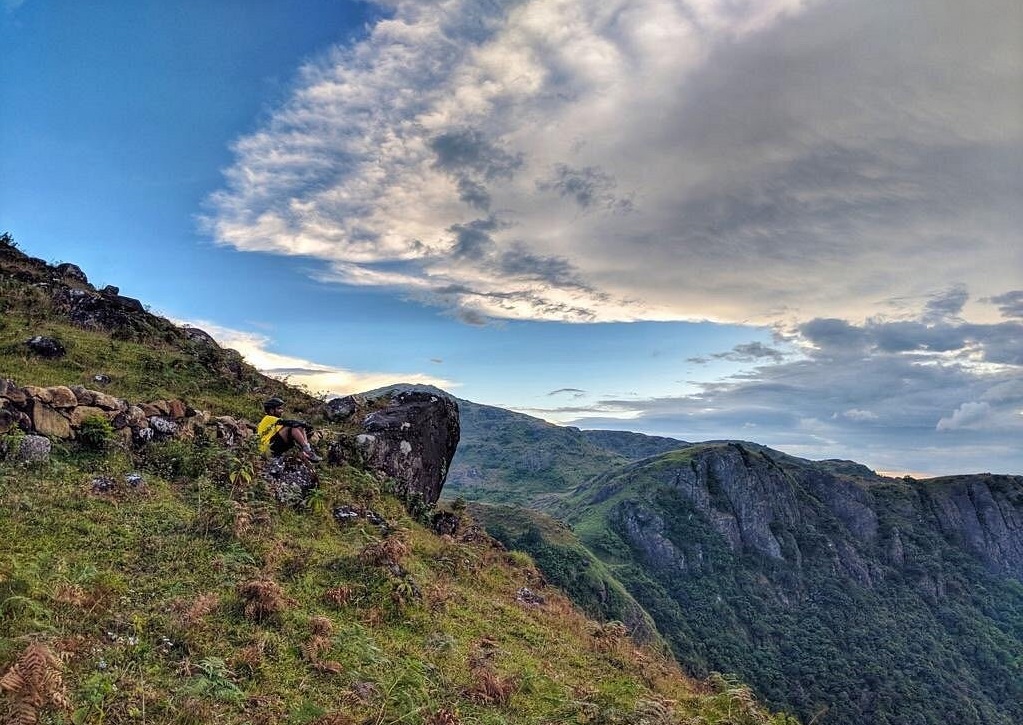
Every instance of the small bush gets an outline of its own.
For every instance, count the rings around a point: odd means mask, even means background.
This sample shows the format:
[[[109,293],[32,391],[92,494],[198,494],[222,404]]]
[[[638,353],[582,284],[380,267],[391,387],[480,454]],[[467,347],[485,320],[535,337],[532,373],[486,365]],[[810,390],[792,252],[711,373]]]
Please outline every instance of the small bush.
[[[115,432],[111,423],[105,416],[93,415],[84,419],[77,430],[77,439],[84,448],[94,451],[104,451],[110,448],[114,440]]]

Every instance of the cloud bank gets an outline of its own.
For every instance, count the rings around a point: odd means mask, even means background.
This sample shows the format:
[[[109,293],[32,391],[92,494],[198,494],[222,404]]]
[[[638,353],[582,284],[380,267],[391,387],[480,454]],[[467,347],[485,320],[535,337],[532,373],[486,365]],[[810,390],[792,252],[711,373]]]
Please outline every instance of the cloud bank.
[[[362,40],[304,68],[293,95],[259,131],[239,140],[222,190],[211,197],[205,223],[217,241],[240,249],[316,257],[327,263],[323,277],[351,285],[384,286],[457,311],[472,322],[492,317],[559,320],[706,319],[760,323],[828,317],[862,319],[898,299],[956,287],[1018,311],[1019,270],[1023,268],[1023,113],[1023,6],[1013,0],[984,0],[980,5],[940,1],[765,0],[751,4],[719,0],[392,0],[380,3],[388,14]]]
[[[273,352],[269,349],[273,341],[267,335],[227,328],[207,321],[187,322],[175,321],[180,324],[201,329],[214,337],[221,346],[236,350],[252,365],[264,374],[303,388],[311,394],[331,397],[368,391],[398,383],[408,383],[428,385],[449,389],[457,386],[452,381],[422,373],[393,373],[366,371],[355,371],[317,363],[297,357]]]
[[[979,325],[952,318],[929,324],[922,320],[933,312],[928,306],[917,319],[884,320],[877,317],[859,325],[836,319],[813,319],[779,339],[779,344],[803,350],[803,354],[779,363],[762,365],[722,381],[701,385],[694,395],[643,400],[603,399],[586,406],[535,412],[548,417],[567,419],[582,427],[621,427],[621,422],[606,415],[632,413],[629,428],[691,440],[746,438],[812,458],[847,457],[887,471],[909,470],[939,474],[970,471],[1021,472],[1020,443],[1023,433],[1023,323],[1014,321]]]

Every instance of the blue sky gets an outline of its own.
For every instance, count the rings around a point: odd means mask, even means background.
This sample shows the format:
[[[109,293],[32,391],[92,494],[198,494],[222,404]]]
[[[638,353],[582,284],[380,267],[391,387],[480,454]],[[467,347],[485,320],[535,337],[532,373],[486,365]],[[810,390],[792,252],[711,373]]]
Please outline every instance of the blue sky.
[[[1023,472],[1023,38],[1023,9],[1011,0],[974,3],[825,0],[416,0],[273,2],[95,2],[8,0],[0,5],[5,55],[0,71],[0,223],[31,255],[79,264],[96,285],[114,284],[168,317],[203,327],[259,365],[320,392],[347,393],[398,381],[434,383],[466,398],[585,427],[625,428],[687,439],[746,438],[812,458],[847,457],[890,472]]]

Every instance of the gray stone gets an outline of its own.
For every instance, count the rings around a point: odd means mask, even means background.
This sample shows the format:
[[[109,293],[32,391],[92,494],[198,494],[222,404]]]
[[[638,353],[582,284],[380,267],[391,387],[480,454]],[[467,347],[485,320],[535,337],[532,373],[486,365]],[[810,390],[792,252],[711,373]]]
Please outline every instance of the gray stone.
[[[92,404],[105,410],[112,411],[121,411],[126,409],[127,405],[124,401],[113,396],[101,392],[93,391],[94,400]]]
[[[78,405],[87,406],[92,406],[95,402],[95,392],[88,389],[80,385],[71,386],[71,389],[75,396]]]
[[[26,435],[20,442],[17,453],[17,461],[24,463],[48,463],[52,445],[49,439],[43,436],[35,435]]]
[[[183,326],[182,330],[188,340],[208,347],[219,348],[219,345],[211,335],[203,330],[195,327],[187,326]]]
[[[63,263],[56,266],[55,270],[58,275],[65,280],[72,280],[84,284],[88,284],[88,279],[84,272],[77,265],[70,263]]]
[[[360,405],[359,399],[352,395],[348,396],[334,398],[327,402],[324,407],[324,414],[327,419],[333,422],[341,422],[350,419],[358,409]]]
[[[5,434],[17,427],[19,418],[17,412],[13,410],[5,408],[0,408],[0,434]]]
[[[44,336],[34,336],[25,342],[26,346],[35,354],[48,359],[54,359],[66,355],[66,349],[62,342],[56,338]]]
[[[49,405],[56,409],[70,409],[76,407],[78,403],[77,397],[71,389],[65,386],[51,386],[46,389],[48,394],[48,401]]]
[[[316,472],[296,458],[282,456],[273,458],[264,468],[261,475],[267,489],[279,503],[291,505],[298,505],[304,502],[308,496],[317,486],[319,481]]]
[[[174,421],[158,416],[154,416],[149,419],[150,428],[160,435],[169,437],[178,433],[179,427]]]
[[[75,408],[71,413],[71,417],[70,422],[73,428],[79,428],[85,420],[90,418],[97,417],[106,419],[107,415],[105,411],[99,408],[83,405]]]
[[[52,402],[51,394],[48,389],[36,386],[28,385],[22,389],[26,397],[30,400],[46,403]]]

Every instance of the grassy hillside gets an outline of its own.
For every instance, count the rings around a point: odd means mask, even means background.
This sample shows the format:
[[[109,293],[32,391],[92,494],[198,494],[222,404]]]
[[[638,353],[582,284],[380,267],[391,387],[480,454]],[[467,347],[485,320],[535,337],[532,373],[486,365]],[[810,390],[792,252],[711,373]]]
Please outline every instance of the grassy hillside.
[[[691,680],[658,651],[636,647],[620,626],[592,623],[544,581],[528,557],[505,551],[465,519],[457,536],[438,537],[391,494],[387,483],[350,467],[320,467],[320,485],[300,507],[277,505],[261,482],[263,461],[251,451],[175,439],[134,449],[101,436],[85,441],[56,441],[49,463],[26,466],[7,456],[0,464],[0,720],[13,723],[245,723],[417,725],[576,723],[582,724],[783,723],[757,706],[748,689],[731,679]],[[196,343],[165,321],[145,316],[123,333],[71,325],[54,297],[53,268],[19,254],[6,237],[0,241],[0,372],[19,385],[94,385],[95,375],[105,376],[104,391],[133,400],[177,397],[213,413],[257,417],[260,401],[273,391],[313,418],[318,401],[261,376],[229,352]],[[68,355],[51,361],[28,354],[24,341],[40,333],[60,338]],[[333,514],[342,508],[360,514],[352,523],[339,523]],[[13,431],[0,442],[9,451],[21,433]]]
[[[565,592],[589,615],[602,622],[622,621],[634,638],[662,648],[666,646],[651,618],[615,577],[604,563],[590,552],[566,525],[542,513],[520,507],[498,506],[476,503],[469,506],[470,513],[485,526],[487,532],[509,549],[529,552],[547,580]]]

